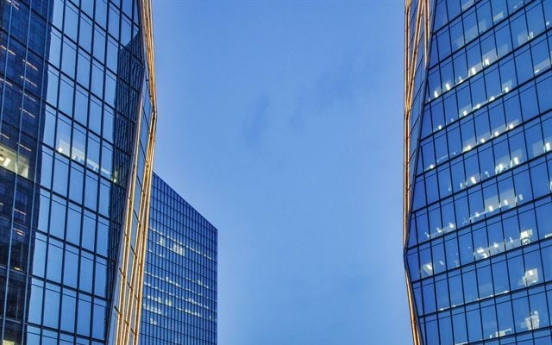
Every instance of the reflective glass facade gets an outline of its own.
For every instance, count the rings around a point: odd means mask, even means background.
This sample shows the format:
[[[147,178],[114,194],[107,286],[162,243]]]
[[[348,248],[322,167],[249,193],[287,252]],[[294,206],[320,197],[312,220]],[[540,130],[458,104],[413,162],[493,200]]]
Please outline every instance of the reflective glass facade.
[[[187,344],[217,344],[217,230],[203,217],[161,179],[154,174],[153,181],[144,286],[140,345]]]
[[[3,344],[74,344],[137,343],[143,274],[143,260],[147,230],[155,113],[150,14],[149,2],[134,0],[0,0],[0,339]]]
[[[552,306],[552,34],[552,1],[461,0],[407,1],[406,10],[405,146],[405,259],[415,344],[551,344]]]

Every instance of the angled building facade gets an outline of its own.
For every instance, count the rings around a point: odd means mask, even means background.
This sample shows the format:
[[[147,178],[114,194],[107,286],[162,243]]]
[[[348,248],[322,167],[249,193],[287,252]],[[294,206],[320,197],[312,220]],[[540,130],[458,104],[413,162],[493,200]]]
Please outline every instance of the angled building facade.
[[[217,249],[218,231],[212,225],[160,178],[154,174],[152,192],[148,241],[146,259],[140,342],[141,345],[198,344],[217,345]]]
[[[460,0],[411,0],[406,3],[405,72],[404,251],[414,344],[552,344],[552,69],[552,1]]]
[[[5,344],[137,344],[139,332],[146,238],[148,226],[156,111],[150,4],[148,0],[8,0],[0,2],[0,341]]]

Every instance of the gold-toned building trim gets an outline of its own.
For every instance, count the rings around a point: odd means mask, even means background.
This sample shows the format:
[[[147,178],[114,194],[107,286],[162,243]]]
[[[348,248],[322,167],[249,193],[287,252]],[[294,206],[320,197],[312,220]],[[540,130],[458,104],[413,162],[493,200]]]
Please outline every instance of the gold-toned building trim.
[[[404,62],[405,66],[404,85],[404,144],[403,189],[404,193],[403,198],[403,245],[406,251],[408,236],[408,222],[411,202],[410,197],[410,148],[411,141],[410,134],[410,121],[412,108],[414,100],[414,88],[416,73],[423,73],[425,72],[416,70],[420,45],[423,44],[424,59],[423,64],[420,68],[426,68],[428,64],[430,33],[430,0],[417,0],[416,14],[412,23],[412,0],[406,0],[405,5],[405,53]],[[411,325],[414,345],[422,345],[422,340],[416,315],[413,292],[408,272],[405,268],[405,277],[407,288]],[[412,42],[410,40],[410,33],[412,28],[414,28],[414,36]],[[422,28],[424,28],[424,42],[420,42],[421,40]],[[412,48],[412,55],[409,54]]]
[[[156,115],[156,92],[155,73],[154,62],[153,19],[152,4],[151,0],[142,0],[143,9],[142,13],[143,15],[145,39],[146,45],[146,55],[148,63],[149,83],[152,101],[152,106],[153,114],[151,115]],[[152,120],[154,124],[156,122]]]
[[[127,199],[127,206],[117,273],[119,275],[115,308],[116,320],[113,340],[115,344],[128,344],[137,345],[139,341],[139,336],[141,313],[147,240],[149,225],[149,216],[153,169],[155,138],[157,115],[154,60],[152,9],[151,0],[142,0],[139,7],[141,11],[143,38],[144,42],[149,94],[144,93],[138,108],[139,113],[137,125],[137,131],[130,184]],[[140,133],[148,127],[148,136],[141,193],[137,224],[134,224],[134,216],[136,187],[138,172],[138,163],[140,148]],[[149,125],[142,122],[144,118],[142,112],[145,97],[150,97],[151,107],[152,105]],[[132,233],[134,225],[136,229],[135,243],[131,243]],[[132,253],[131,246],[134,250],[131,272],[128,272]]]
[[[143,237],[140,250],[141,262],[139,274],[138,297],[138,305],[136,325],[137,336],[134,343],[137,345],[139,339],[141,320],[143,289],[147,243],[147,239],[149,231],[149,218],[151,198],[151,193],[153,177],[153,169],[157,115],[156,90],[155,76],[153,28],[153,17],[152,4],[151,0],[143,0],[143,15],[146,46],[146,55],[148,63],[148,79],[152,108],[151,120],[148,137],[148,150],[146,154],[146,161],[145,165],[146,172],[144,180],[144,187],[146,191],[146,195],[147,205],[144,205],[145,209],[143,213],[144,217],[142,224],[144,230],[142,233]]]

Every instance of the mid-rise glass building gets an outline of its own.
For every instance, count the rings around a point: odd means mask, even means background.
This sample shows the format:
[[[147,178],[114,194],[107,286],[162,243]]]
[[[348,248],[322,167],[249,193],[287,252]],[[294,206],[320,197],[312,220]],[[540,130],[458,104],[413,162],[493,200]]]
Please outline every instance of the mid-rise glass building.
[[[552,344],[552,149],[552,1],[521,0],[409,0],[406,4],[405,99],[404,252],[413,331],[415,344]]]
[[[217,341],[217,230],[202,216],[160,178],[155,174],[153,181],[145,272],[140,342],[141,345],[195,344],[216,345]]]
[[[156,118],[150,2],[145,0],[1,0],[0,5],[0,341],[4,344],[136,344],[138,336],[152,172],[153,146]]]

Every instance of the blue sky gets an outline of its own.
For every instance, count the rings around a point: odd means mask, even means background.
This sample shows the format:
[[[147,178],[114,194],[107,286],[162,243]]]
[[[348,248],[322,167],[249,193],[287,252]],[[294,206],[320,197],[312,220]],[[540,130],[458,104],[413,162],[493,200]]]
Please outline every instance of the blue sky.
[[[158,118],[155,171],[219,229],[219,345],[311,345],[412,344],[402,258],[402,216],[403,2],[394,0],[348,1],[183,1],[154,0],[154,9]]]

